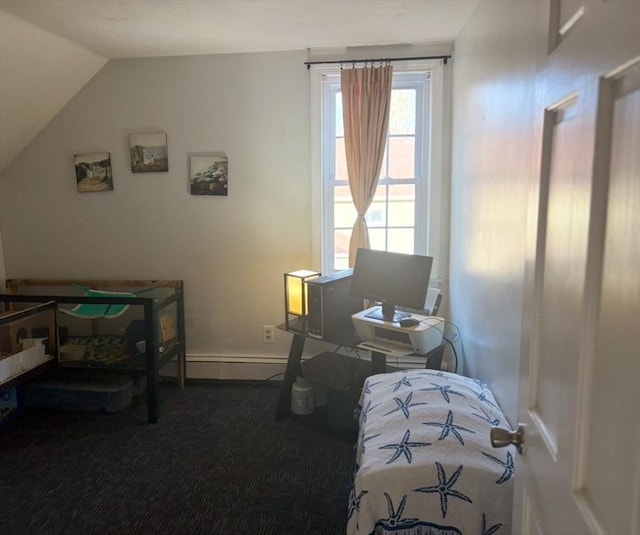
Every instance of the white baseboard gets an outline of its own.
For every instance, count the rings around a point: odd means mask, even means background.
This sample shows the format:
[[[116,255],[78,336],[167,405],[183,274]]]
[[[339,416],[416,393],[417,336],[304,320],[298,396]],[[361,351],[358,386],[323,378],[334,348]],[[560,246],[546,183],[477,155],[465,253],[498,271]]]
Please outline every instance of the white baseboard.
[[[187,379],[248,380],[265,380],[270,379],[279,381],[283,379],[286,368],[287,358],[283,357],[245,356],[219,356],[187,355]],[[167,377],[177,377],[175,361],[169,363],[161,369],[161,375]]]
[[[205,355],[187,355],[187,379],[196,379],[241,380],[265,380],[270,379],[278,381],[282,380],[286,369],[287,357],[233,355],[235,356]],[[403,357],[399,359],[387,357],[387,365],[405,368],[423,368],[425,361],[420,357]],[[165,377],[177,377],[175,361],[169,363],[161,369],[161,375]],[[362,352],[362,360],[370,360],[369,352]]]

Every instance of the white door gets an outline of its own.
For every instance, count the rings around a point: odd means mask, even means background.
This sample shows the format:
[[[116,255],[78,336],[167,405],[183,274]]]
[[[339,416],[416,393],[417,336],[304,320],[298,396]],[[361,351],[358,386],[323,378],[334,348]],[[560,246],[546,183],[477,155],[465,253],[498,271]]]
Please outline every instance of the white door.
[[[640,535],[640,1],[607,0],[557,1],[546,4],[540,23],[550,30],[541,55],[536,100],[540,122],[537,129],[539,180],[532,202],[527,270],[518,417],[524,428],[524,453],[518,457],[514,510],[514,534],[538,533],[556,535],[609,534]]]

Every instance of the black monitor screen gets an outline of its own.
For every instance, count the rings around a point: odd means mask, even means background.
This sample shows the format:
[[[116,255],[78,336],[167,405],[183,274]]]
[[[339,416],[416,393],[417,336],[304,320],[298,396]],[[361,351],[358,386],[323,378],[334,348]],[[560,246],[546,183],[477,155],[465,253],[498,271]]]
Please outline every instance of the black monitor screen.
[[[382,309],[377,309],[367,316],[390,321],[397,321],[409,315],[396,310],[396,306],[420,310],[424,309],[429,284],[433,258],[428,256],[397,253],[359,248],[354,266],[350,292],[352,296],[378,302],[382,304]]]

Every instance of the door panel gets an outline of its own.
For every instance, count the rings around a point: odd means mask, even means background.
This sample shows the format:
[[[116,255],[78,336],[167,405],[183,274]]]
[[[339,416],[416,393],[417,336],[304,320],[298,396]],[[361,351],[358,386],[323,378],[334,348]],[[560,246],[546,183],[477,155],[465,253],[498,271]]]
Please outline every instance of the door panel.
[[[539,319],[535,333],[537,351],[532,354],[533,367],[530,372],[532,397],[529,409],[531,417],[539,432],[551,460],[558,460],[558,436],[562,429],[562,423],[568,416],[564,411],[568,406],[568,391],[560,379],[568,375],[572,366],[571,354],[575,352],[575,344],[562,335],[571,327],[558,319],[571,318],[561,311],[570,312],[578,303],[582,281],[580,267],[583,262],[586,240],[585,233],[576,234],[577,225],[570,226],[574,218],[584,220],[584,201],[580,201],[580,177],[577,173],[575,145],[579,135],[579,124],[575,119],[576,95],[571,95],[546,110],[543,143],[546,152],[541,157],[549,162],[548,171],[541,179],[546,182],[545,196],[539,201],[545,205],[541,210],[546,216],[540,219],[538,254],[539,268],[544,275],[538,302]]]
[[[577,386],[576,378],[580,360],[581,317],[587,248],[590,181],[587,164],[581,154],[582,133],[585,126],[579,91],[573,91],[542,111],[543,118],[540,187],[536,235],[535,282],[533,306],[535,319],[531,334],[531,350],[529,356],[529,402],[525,412],[520,411],[520,417],[527,427],[525,457],[530,469],[525,495],[529,503],[523,504],[527,512],[522,531],[546,533],[541,527],[549,525],[556,509],[564,511],[561,519],[553,520],[559,533],[569,533],[567,529],[586,530],[585,526],[572,502],[570,484],[572,477],[571,452],[575,443],[575,427],[566,424],[575,420]],[[537,485],[544,487],[543,491],[536,490]]]
[[[611,77],[602,79],[600,104],[602,121],[598,124],[602,166],[606,172],[595,178],[601,181],[600,189],[594,190],[593,217],[603,219],[601,235],[594,229],[590,259],[592,296],[587,309],[589,320],[593,322],[592,337],[586,336],[585,355],[588,362],[588,383],[583,402],[584,446],[578,461],[577,498],[583,510],[604,533],[638,533],[638,503],[640,499],[640,465],[637,461],[640,449],[640,358],[640,167],[640,61]]]

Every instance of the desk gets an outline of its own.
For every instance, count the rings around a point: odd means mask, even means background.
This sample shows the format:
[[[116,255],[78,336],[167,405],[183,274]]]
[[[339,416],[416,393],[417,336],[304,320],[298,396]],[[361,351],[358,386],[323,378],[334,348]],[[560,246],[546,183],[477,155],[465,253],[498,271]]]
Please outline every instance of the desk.
[[[297,376],[301,375],[301,359],[306,339],[309,338],[333,345],[351,348],[355,348],[362,342],[353,328],[346,330],[338,336],[320,339],[309,336],[305,330],[298,331],[286,328],[283,323],[276,328],[294,335],[290,347],[284,379],[276,411],[275,419],[279,420],[289,416],[291,404],[291,390]],[[386,353],[371,351],[371,375],[386,372]],[[423,356],[426,362],[425,367],[432,363],[439,368],[445,344],[441,345]]]

